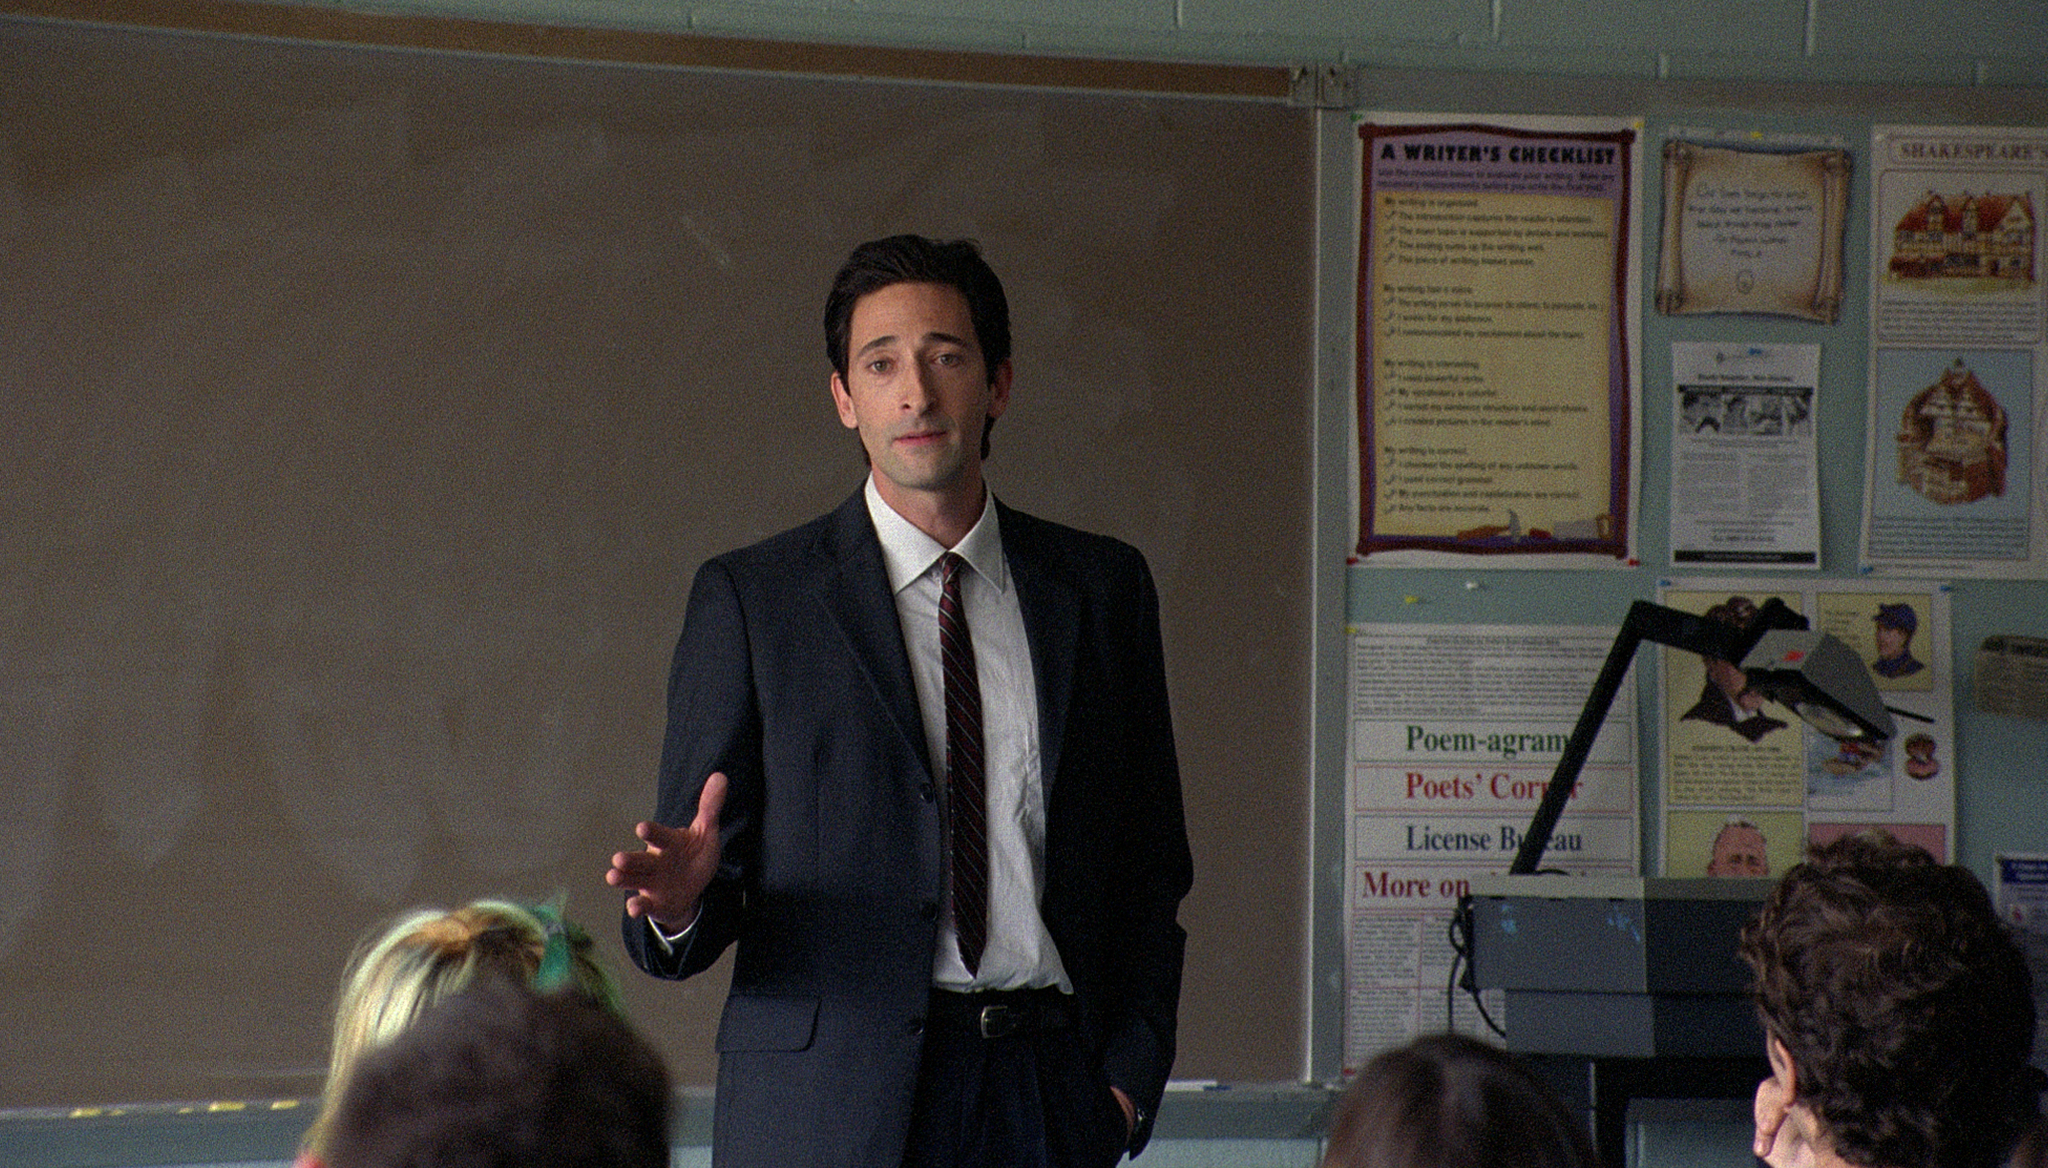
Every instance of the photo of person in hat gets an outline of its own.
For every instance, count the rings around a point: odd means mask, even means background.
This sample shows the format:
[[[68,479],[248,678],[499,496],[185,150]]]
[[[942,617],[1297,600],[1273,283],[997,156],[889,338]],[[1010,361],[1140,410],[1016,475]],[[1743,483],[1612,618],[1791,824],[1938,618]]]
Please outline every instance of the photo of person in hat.
[[[1871,663],[1872,671],[1881,678],[1896,679],[1911,676],[1925,669],[1926,665],[1911,655],[1910,642],[1917,629],[1917,616],[1911,605],[1904,603],[1881,603],[1873,618],[1878,657]]]

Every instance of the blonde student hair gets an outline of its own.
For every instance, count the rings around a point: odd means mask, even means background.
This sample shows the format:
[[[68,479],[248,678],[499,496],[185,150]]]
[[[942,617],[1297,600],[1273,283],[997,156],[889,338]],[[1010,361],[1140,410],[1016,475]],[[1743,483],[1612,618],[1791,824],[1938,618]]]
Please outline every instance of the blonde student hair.
[[[595,958],[593,942],[585,931],[564,919],[559,904],[525,905],[507,900],[479,899],[455,909],[419,908],[404,913],[364,938],[346,965],[335,1007],[331,1053],[320,1108],[302,1143],[302,1151],[323,1158],[336,1110],[358,1060],[405,1030],[429,1007],[485,978],[500,978],[547,992],[573,989],[617,1014],[622,1013],[615,979]]]

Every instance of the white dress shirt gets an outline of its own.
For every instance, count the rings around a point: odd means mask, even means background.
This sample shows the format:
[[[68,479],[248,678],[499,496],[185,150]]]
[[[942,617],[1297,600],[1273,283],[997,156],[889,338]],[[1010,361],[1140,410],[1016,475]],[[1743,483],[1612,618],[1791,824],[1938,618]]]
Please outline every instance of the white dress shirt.
[[[1045,804],[1034,673],[1020,605],[1009,575],[992,496],[977,523],[953,549],[972,569],[962,577],[962,594],[982,698],[990,880],[989,937],[976,974],[970,975],[960,957],[948,894],[934,964],[933,983],[951,989],[1011,989],[1050,986],[1072,989],[1039,911],[1044,881]],[[939,645],[940,556],[948,550],[888,506],[869,476],[864,495],[882,547],[888,580],[895,597],[938,789],[945,791],[945,712]]]

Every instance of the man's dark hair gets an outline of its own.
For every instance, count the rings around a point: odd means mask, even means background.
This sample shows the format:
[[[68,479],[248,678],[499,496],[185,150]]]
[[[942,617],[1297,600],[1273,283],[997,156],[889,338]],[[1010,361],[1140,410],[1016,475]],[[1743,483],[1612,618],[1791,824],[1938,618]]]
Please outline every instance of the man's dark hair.
[[[2023,954],[2007,932],[1981,882],[1966,868],[1937,864],[1929,852],[1871,831],[1811,849],[1808,859],[1787,872],[1742,936],[1740,954],[1755,972],[1754,994],[1763,1027],[1790,1054],[1798,1097],[1823,1124],[1837,1154],[1855,1165],[1924,1165],[1928,1168],[1995,1168],[2037,1116],[2042,1077],[2029,1066],[2035,1026],[2031,979]]]
[[[360,1061],[335,1116],[326,1158],[329,1168],[666,1168],[670,1160],[668,1078],[661,1059],[621,1018],[574,993],[541,994],[503,978],[491,978],[434,1006],[411,1027]]]
[[[998,367],[1011,358],[1011,337],[1008,305],[1003,286],[972,240],[939,241],[904,233],[858,245],[836,274],[826,301],[824,321],[828,359],[843,382],[849,375],[851,322],[855,304],[865,295],[902,283],[929,283],[954,288],[965,298],[987,374],[993,381]],[[984,460],[989,454],[988,433],[995,419],[985,422],[981,453]]]

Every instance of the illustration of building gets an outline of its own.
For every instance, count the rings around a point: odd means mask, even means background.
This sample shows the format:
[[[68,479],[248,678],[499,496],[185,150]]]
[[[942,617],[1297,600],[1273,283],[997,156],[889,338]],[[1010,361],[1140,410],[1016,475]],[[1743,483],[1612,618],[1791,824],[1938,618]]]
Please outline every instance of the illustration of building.
[[[2028,194],[1962,194],[1948,198],[1931,190],[1924,199],[1907,211],[1895,224],[1890,273],[1901,278],[1992,277],[2030,283],[2034,278],[2035,213]]]
[[[1898,480],[1933,502],[1944,504],[1968,503],[1989,495],[2004,495],[2007,458],[2007,412],[1959,357],[1934,383],[1914,396],[1904,409],[1898,439]]]

